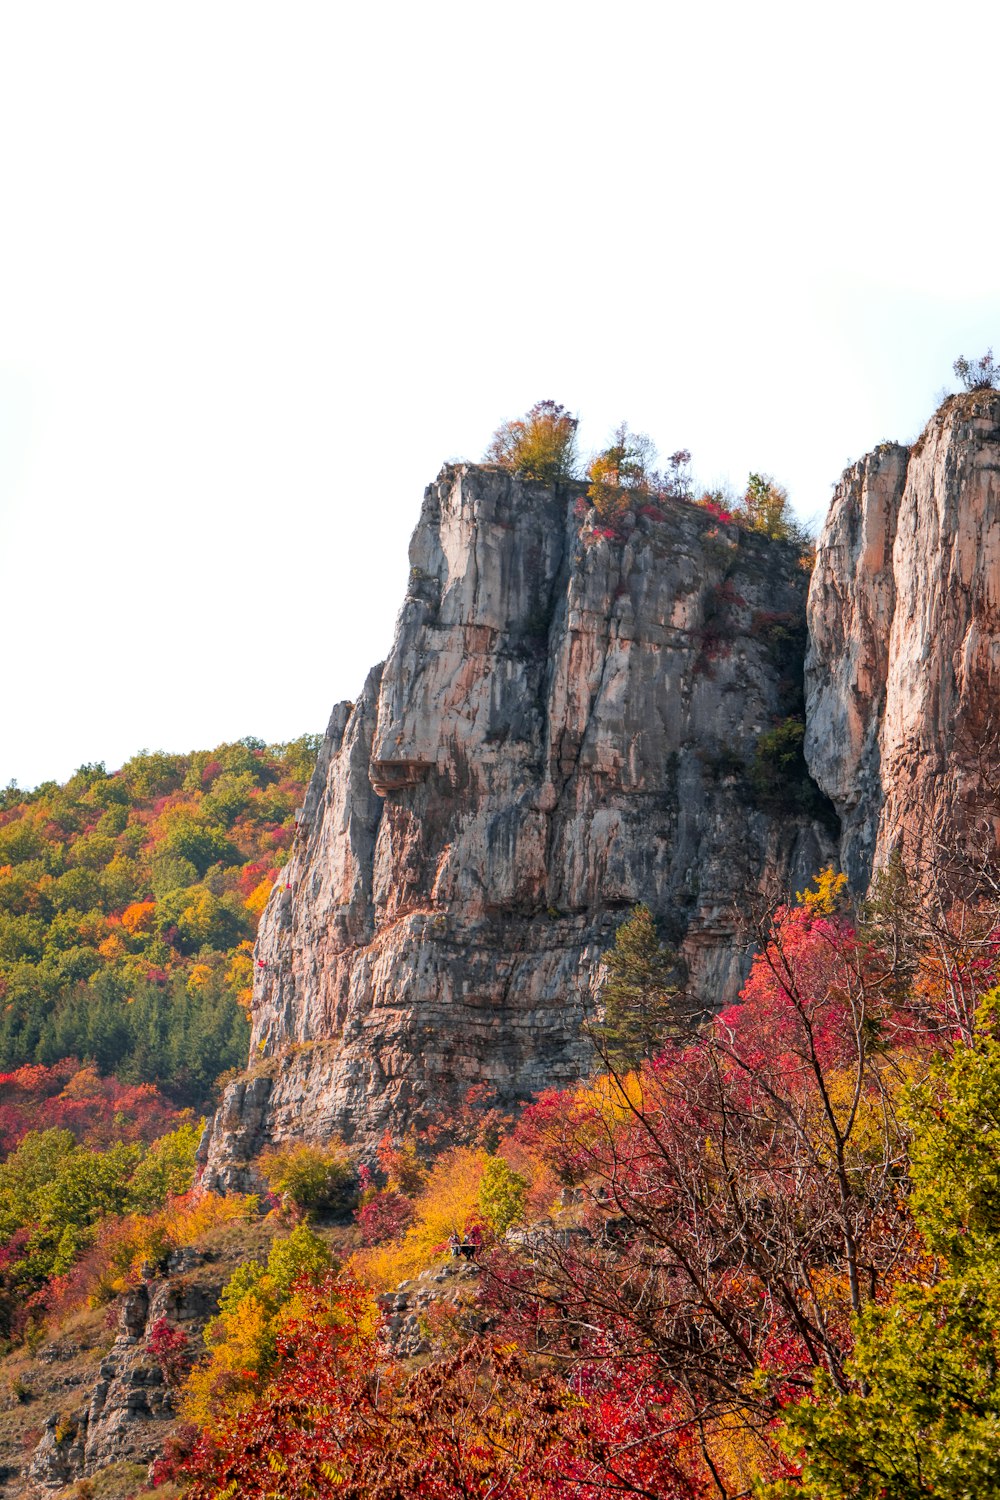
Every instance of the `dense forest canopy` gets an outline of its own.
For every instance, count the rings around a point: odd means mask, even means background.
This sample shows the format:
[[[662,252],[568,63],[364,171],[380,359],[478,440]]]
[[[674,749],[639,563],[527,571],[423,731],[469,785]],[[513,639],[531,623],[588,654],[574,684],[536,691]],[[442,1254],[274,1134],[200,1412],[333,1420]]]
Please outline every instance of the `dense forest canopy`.
[[[252,738],[191,754],[140,753],[111,775],[100,765],[82,766],[63,787],[49,782],[28,793],[11,786],[0,796],[0,1070],[31,1063],[52,1066],[68,1056],[84,1060],[128,1083],[160,1084],[176,1101],[202,1106],[220,1072],[245,1064],[248,1041],[246,1014],[252,977],[251,947],[257,920],[288,853],[319,741],[307,736],[271,748]]]

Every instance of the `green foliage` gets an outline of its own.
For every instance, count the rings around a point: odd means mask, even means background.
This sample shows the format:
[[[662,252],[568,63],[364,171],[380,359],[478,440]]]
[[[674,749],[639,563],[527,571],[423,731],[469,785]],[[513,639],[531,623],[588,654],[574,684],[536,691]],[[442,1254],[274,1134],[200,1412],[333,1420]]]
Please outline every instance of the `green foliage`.
[[[790,1457],[802,1458],[803,1484],[777,1485],[769,1492],[776,1497],[809,1496],[816,1500],[961,1500],[1000,1492],[1000,1382],[1000,1279],[994,1266],[957,1277],[947,1277],[933,1288],[901,1287],[889,1307],[871,1307],[862,1315],[850,1370],[854,1383],[848,1393],[839,1392],[827,1374],[817,1377],[813,1403],[803,1403],[788,1414],[786,1444]]]
[[[479,1189],[479,1205],[484,1218],[493,1230],[501,1236],[512,1226],[523,1219],[527,1198],[527,1180],[520,1174],[514,1171],[501,1156],[490,1156],[485,1163]]]
[[[333,1259],[324,1241],[305,1225],[298,1225],[287,1238],[273,1241],[266,1267],[255,1259],[238,1266],[220,1296],[218,1315],[205,1327],[204,1338],[211,1357],[189,1377],[183,1401],[183,1416],[204,1426],[213,1426],[221,1411],[245,1408],[275,1362],[280,1325],[294,1310],[296,1285],[303,1282],[318,1283],[334,1267]]]
[[[308,1225],[300,1224],[286,1237],[274,1240],[270,1248],[266,1265],[255,1259],[242,1263],[233,1273],[220,1296],[219,1309],[223,1317],[238,1316],[240,1306],[250,1294],[272,1315],[289,1300],[294,1284],[303,1278],[318,1282],[333,1266],[333,1258],[325,1242]]]
[[[195,1121],[181,1126],[176,1130],[161,1137],[150,1146],[131,1178],[129,1197],[129,1209],[141,1213],[149,1213],[163,1206],[168,1197],[188,1192],[193,1185],[196,1167],[196,1153],[205,1121]]]
[[[787,541],[803,548],[809,541],[808,532],[795,520],[786,491],[769,476],[750,473],[745,494],[734,509],[735,516],[743,526],[777,541]]]
[[[600,995],[604,1018],[588,1028],[602,1055],[617,1072],[632,1069],[661,1050],[667,1041],[683,1034],[690,1024],[691,1012],[680,988],[681,966],[675,950],[660,941],[651,912],[645,905],[636,905],[628,919],[616,930],[614,946],[605,957],[606,975]]]
[[[486,454],[486,460],[525,477],[551,483],[573,479],[577,471],[576,431],[577,423],[560,404],[547,400],[536,403],[524,418],[503,423],[494,434]]]
[[[937,1064],[928,1080],[910,1091],[912,1213],[929,1252],[921,1285],[898,1285],[888,1306],[870,1305],[859,1317],[848,1390],[839,1390],[825,1373],[817,1376],[812,1399],[787,1411],[784,1447],[802,1467],[803,1483],[774,1486],[773,1496],[807,1495],[822,1500],[913,1500],[931,1495],[951,1500],[1000,1492],[1000,1232],[1000,990],[993,990],[982,1001],[972,1042]]]
[[[20,1256],[14,1277],[23,1286],[32,1286],[68,1270],[91,1241],[97,1227],[106,1217],[123,1213],[130,1197],[130,1180],[144,1152],[140,1145],[117,1142],[104,1151],[80,1147],[69,1130],[54,1129],[29,1133],[0,1166],[0,1240],[7,1239],[19,1230],[30,1230],[30,1237]]]
[[[319,738],[307,736],[271,749],[250,739],[186,755],[142,752],[111,776],[103,767],[83,767],[62,787],[50,782],[31,791],[8,790],[0,840],[0,1071],[77,1056],[131,1081],[154,1081],[188,1103],[205,1105],[216,1076],[245,1062],[249,1039],[246,1012],[252,975],[245,955],[270,883],[274,881],[294,838],[294,811],[302,802]]]
[[[0,1241],[9,1238],[18,1229],[37,1221],[39,1214],[38,1206],[41,1193],[58,1175],[62,1167],[77,1148],[73,1133],[65,1129],[50,1129],[28,1133],[15,1150],[0,1165]]]
[[[915,1131],[910,1150],[912,1189],[910,1204],[929,1248],[958,1267],[988,1259],[1000,1268],[1000,987],[986,995],[978,1008],[972,1044],[958,1048],[946,1063],[939,1063],[926,1084],[912,1091],[910,1104]]]
[[[791,716],[759,737],[749,772],[749,783],[754,802],[763,809],[774,813],[790,815],[802,814],[820,819],[836,828],[836,816],[829,801],[809,775],[803,751],[805,723],[799,716]]]
[[[325,1147],[302,1145],[279,1148],[264,1153],[259,1159],[258,1166],[272,1192],[278,1193],[296,1211],[308,1214],[323,1212],[339,1216],[346,1216],[353,1209],[357,1196],[357,1174],[353,1163],[343,1143],[334,1141]]]
[[[288,1237],[274,1240],[269,1253],[266,1273],[279,1305],[287,1301],[296,1282],[304,1278],[312,1282],[318,1282],[332,1268],[333,1260],[326,1243],[305,1224],[296,1227]]]

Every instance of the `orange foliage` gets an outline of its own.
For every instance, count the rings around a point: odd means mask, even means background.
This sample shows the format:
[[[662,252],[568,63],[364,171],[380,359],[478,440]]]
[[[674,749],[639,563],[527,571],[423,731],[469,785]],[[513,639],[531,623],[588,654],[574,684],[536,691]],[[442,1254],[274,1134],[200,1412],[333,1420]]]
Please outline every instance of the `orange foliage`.
[[[121,914],[121,925],[132,935],[151,933],[156,906],[155,901],[140,901],[131,903]]]

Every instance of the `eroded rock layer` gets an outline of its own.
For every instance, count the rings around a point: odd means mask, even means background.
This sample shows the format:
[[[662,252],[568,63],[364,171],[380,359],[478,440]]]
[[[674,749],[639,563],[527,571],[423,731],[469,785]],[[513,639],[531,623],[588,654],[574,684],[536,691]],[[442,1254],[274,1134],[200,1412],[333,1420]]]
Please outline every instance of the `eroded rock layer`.
[[[647,902],[682,949],[695,991],[713,1006],[735,994],[747,962],[733,909],[751,890],[804,883],[832,852],[824,829],[801,812],[754,805],[746,773],[761,735],[800,706],[806,579],[792,548],[727,527],[697,507],[677,502],[625,521],[626,540],[607,539],[576,492],[520,481],[492,467],[453,466],[428,489],[410,550],[410,583],[388,662],[371,674],[359,701],[335,709],[308,797],[295,850],[262,921],[258,939],[251,1076],[230,1088],[211,1135],[207,1182],[238,1182],[242,1163],[266,1140],[339,1134],[364,1141],[452,1108],[474,1084],[486,1083],[508,1102],[573,1080],[589,1067],[580,1024],[616,926],[634,902]]]
[[[812,773],[836,805],[843,822],[843,864],[859,892],[897,848],[917,877],[962,849],[972,856],[984,834],[992,843],[996,833],[996,768],[1000,754],[1000,392],[980,391],[948,399],[911,450],[888,444],[844,474],[820,541],[809,599],[810,642],[806,672],[807,719],[806,754]]]

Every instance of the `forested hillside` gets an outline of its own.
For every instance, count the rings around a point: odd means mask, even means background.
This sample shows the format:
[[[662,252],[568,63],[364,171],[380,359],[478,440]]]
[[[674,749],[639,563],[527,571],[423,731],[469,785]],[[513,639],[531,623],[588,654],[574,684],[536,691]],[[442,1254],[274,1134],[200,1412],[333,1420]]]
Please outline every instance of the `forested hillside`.
[[[0,1071],[76,1057],[128,1084],[155,1083],[179,1103],[202,1106],[220,1072],[245,1064],[249,1033],[245,1015],[252,979],[252,942],[256,923],[295,837],[295,809],[301,804],[316,753],[316,738],[305,736],[286,745],[268,747],[254,738],[184,755],[142,752],[112,775],[102,765],[82,766],[63,787],[49,782],[29,793],[10,786],[0,798]]]

